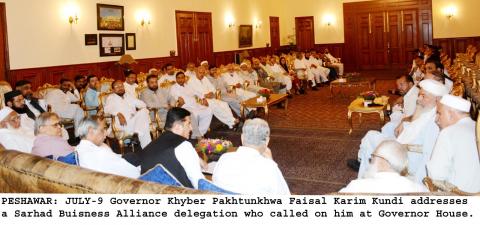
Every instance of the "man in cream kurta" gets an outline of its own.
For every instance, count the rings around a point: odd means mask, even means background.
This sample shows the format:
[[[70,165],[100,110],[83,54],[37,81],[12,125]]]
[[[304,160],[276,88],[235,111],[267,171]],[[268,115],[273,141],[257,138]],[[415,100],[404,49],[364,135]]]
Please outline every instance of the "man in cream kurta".
[[[104,110],[106,114],[116,116],[116,126],[127,134],[137,133],[140,143],[141,147],[143,148],[151,142],[150,129],[149,130],[150,121],[149,112],[145,103],[125,93],[123,82],[118,80],[112,83],[113,93],[107,97],[105,106]]]
[[[138,88],[137,80],[137,76],[133,71],[129,70],[128,70],[124,72],[126,76],[124,84],[125,92],[128,96],[129,95],[134,98],[138,98],[136,91],[137,86]]]
[[[229,64],[227,67],[227,72],[222,75],[222,78],[229,87],[233,89],[234,88],[236,93],[241,99],[241,101],[244,101],[257,96],[258,95],[254,93],[243,89],[244,88],[241,88],[244,81],[234,70],[234,68],[233,64]]]
[[[329,50],[326,48],[325,47],[324,53],[325,57],[329,60],[332,66],[333,67],[335,68],[340,76],[342,76],[344,72],[344,67],[343,63],[341,63],[339,59],[334,57],[334,56],[330,54]]]
[[[75,134],[77,134],[76,129],[80,121],[84,116],[84,112],[81,107],[77,104],[72,104],[71,99],[68,94],[71,87],[65,86],[66,82],[62,82],[60,88],[61,89],[54,89],[48,92],[45,97],[46,102],[52,107],[52,111],[58,114],[62,118],[73,119],[75,128]]]
[[[208,107],[212,112],[214,116],[218,118],[221,122],[225,124],[231,129],[237,122],[233,115],[231,110],[226,102],[219,100],[215,98],[215,94],[216,90],[210,82],[205,76],[206,72],[203,67],[199,67],[196,74],[190,78],[187,84],[187,88],[191,89],[198,98],[207,101]]]
[[[267,63],[267,67],[270,72],[271,70],[272,75],[275,79],[275,80],[280,82],[284,84],[286,86],[285,88],[287,93],[290,93],[290,91],[292,87],[292,82],[291,78],[288,74],[277,62],[276,58],[273,56],[272,56]]]
[[[237,116],[240,116],[241,103],[241,99],[240,98],[233,90],[230,92],[227,91],[228,86],[225,81],[221,78],[221,74],[219,72],[218,73],[216,68],[212,68],[207,76],[206,76],[214,87],[217,90],[221,92],[221,99],[229,104],[230,108],[234,111]]]
[[[296,73],[298,78],[303,80],[307,80],[312,82],[312,88],[316,88],[316,85],[314,76],[307,65],[308,64],[307,61],[301,52],[297,52],[296,55],[296,57],[294,61],[294,69]]]
[[[204,136],[210,126],[213,114],[210,108],[204,105],[198,103],[195,98],[195,94],[191,88],[187,87],[186,82],[185,74],[182,72],[178,72],[176,75],[177,79],[176,80],[177,83],[173,85],[170,89],[170,95],[172,99],[176,102],[177,106],[188,110],[192,115],[192,138],[199,138]]]
[[[438,113],[438,117],[437,121],[441,129],[431,157],[427,164],[428,176],[434,180],[446,181],[454,185],[463,191],[474,193],[480,192],[480,165],[479,156],[476,143],[475,128],[475,122],[469,117],[469,113],[471,105],[469,101],[453,95],[445,95],[441,100],[437,107]]]
[[[400,126],[396,140],[400,143],[420,148],[422,152],[409,152],[408,157],[409,161],[409,173],[419,184],[426,175],[425,165],[431,154],[435,142],[439,132],[439,129],[435,122],[436,112],[436,103],[443,95],[447,94],[447,90],[445,86],[439,82],[431,80],[425,80],[420,83],[421,89],[419,94],[417,110],[421,110],[410,122],[404,121]],[[392,140],[396,137],[389,137],[377,131],[369,131],[362,140],[358,156],[361,162],[358,177],[363,177],[367,169],[369,160],[372,153],[379,143],[385,140]]]
[[[246,63],[244,62],[240,64],[240,70],[238,74],[244,81],[243,86],[247,90],[257,94],[261,89],[265,89],[257,85],[259,84],[258,75],[255,70],[254,70]],[[244,86],[246,85],[247,87]]]

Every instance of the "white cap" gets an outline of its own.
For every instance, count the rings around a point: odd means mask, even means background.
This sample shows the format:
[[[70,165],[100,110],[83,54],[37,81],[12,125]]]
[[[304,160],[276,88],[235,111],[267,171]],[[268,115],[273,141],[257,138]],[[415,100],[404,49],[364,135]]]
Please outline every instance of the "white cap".
[[[0,122],[4,120],[6,118],[7,118],[10,113],[14,111],[9,107],[4,107],[4,108],[0,110]]]
[[[460,97],[448,94],[445,94],[440,101],[443,105],[445,105],[462,112],[466,112],[468,113],[470,111],[471,103],[467,100]]]
[[[429,79],[425,79],[420,82],[419,85],[422,89],[438,97],[444,96],[444,95],[448,94],[448,90],[445,85],[437,81]]]
[[[208,61],[204,60],[206,61],[203,61],[199,64],[201,65],[208,64]]]

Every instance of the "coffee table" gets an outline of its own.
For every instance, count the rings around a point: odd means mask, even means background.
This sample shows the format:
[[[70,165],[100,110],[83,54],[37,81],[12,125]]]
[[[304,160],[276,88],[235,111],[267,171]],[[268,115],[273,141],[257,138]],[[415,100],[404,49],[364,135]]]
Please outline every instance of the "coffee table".
[[[352,117],[352,113],[358,113],[360,122],[361,124],[361,120],[362,114],[377,113],[378,113],[382,124],[384,124],[385,120],[384,110],[389,110],[390,106],[388,103],[388,98],[386,99],[385,104],[386,105],[378,106],[373,106],[365,107],[363,98],[358,98],[353,101],[352,101],[348,107],[348,109],[347,118],[350,126],[349,133],[350,134],[351,134],[353,130]]]
[[[372,80],[373,81],[360,77],[356,77],[354,78],[350,78],[338,79],[331,82],[329,86],[332,99],[335,95],[333,91],[334,88],[340,88],[339,94],[340,92],[341,94],[342,87],[351,88],[359,87],[363,87],[366,89],[371,90],[375,90],[376,79]],[[343,97],[343,92],[342,95]]]
[[[284,109],[287,110],[288,104],[288,95],[286,94],[271,94],[268,100],[260,103],[257,102],[257,99],[259,96],[252,98],[249,99],[245,101],[241,102],[241,110],[240,108],[241,114],[241,116],[244,120],[245,116],[245,108],[264,108],[265,113],[265,117],[268,118],[268,107],[277,104],[284,102],[286,104],[285,105]]]

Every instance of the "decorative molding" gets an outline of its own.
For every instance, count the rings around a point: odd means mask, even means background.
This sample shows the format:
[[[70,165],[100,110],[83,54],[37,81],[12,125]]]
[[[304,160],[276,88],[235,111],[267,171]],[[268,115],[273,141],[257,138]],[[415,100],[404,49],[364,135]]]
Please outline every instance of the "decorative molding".
[[[78,74],[84,75],[93,74],[99,77],[105,76],[106,77],[118,79],[123,79],[123,75],[122,68],[118,65],[116,61],[111,61],[109,62],[102,62],[81,64],[56,66],[36,68],[21,69],[11,70],[7,80],[12,84],[19,80],[28,80],[32,82],[33,89],[34,88],[38,87],[45,83],[57,84],[61,78],[73,79]],[[172,57],[164,57],[140,59],[136,59],[137,64],[132,64],[132,69],[137,72],[146,72],[151,68],[160,68],[167,63],[171,63],[178,67],[179,59],[177,55]]]

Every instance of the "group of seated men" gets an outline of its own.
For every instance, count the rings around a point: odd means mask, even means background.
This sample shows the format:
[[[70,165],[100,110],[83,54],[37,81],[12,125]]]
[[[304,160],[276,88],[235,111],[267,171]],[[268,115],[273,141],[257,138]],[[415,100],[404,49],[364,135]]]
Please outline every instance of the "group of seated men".
[[[480,162],[475,133],[475,123],[470,116],[471,103],[462,97],[452,95],[452,81],[443,71],[443,67],[435,53],[435,48],[427,45],[424,50],[425,54],[417,55],[412,66],[412,73],[399,77],[396,81],[397,89],[401,96],[395,103],[389,122],[382,127],[381,131],[369,131],[362,140],[358,154],[358,159],[348,161],[348,165],[358,171],[358,179],[341,191],[350,192],[370,192],[371,190],[382,189],[386,192],[396,193],[401,192],[417,192],[422,190],[420,186],[424,178],[428,177],[435,181],[448,183],[465,192],[472,193],[480,192]],[[399,175],[405,175],[408,179]]]

